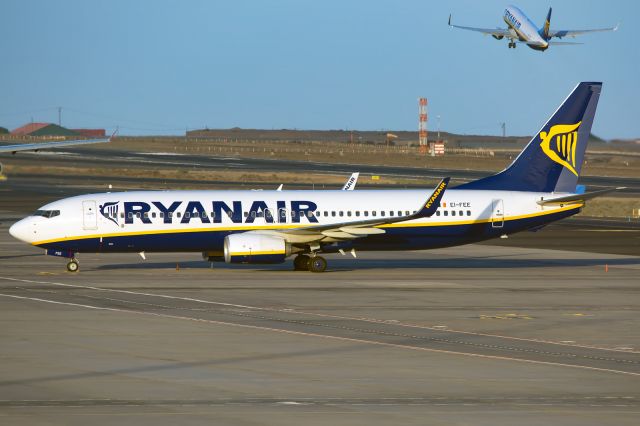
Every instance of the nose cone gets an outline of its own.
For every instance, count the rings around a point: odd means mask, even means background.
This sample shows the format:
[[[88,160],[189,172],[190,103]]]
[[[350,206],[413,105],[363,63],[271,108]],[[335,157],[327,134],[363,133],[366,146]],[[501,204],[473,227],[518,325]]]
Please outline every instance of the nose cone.
[[[32,226],[28,223],[27,219],[23,219],[13,224],[9,229],[9,233],[15,238],[21,241],[29,243],[33,241],[33,233]]]

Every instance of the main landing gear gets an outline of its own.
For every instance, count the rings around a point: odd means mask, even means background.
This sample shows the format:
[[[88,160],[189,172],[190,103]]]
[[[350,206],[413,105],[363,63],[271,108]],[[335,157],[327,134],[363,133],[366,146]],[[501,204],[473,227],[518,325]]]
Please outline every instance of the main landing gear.
[[[67,266],[67,271],[72,272],[77,272],[79,269],[79,263],[76,259],[72,259],[67,263],[66,268]]]
[[[509,41],[508,48],[512,48],[515,49],[516,47],[516,42],[512,41],[510,43]]]
[[[318,273],[326,271],[327,263],[323,257],[315,255],[310,256],[302,254],[294,258],[294,270],[299,271],[309,271]]]

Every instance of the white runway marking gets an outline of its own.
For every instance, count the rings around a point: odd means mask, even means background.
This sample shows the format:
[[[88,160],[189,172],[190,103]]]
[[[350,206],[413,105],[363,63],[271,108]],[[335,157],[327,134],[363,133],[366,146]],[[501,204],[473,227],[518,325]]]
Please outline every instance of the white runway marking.
[[[30,280],[7,277],[0,276],[0,279],[35,284],[44,284],[93,290],[147,296],[186,301],[260,311],[291,313],[295,313],[326,318],[340,319],[383,324],[388,324],[390,320],[381,320],[373,318],[361,317],[352,317],[303,311],[290,308],[277,309],[252,306],[205,300],[193,298],[151,293],[138,292],[119,289],[112,289],[83,285],[78,285],[55,282]],[[551,344],[561,346],[603,350],[612,352],[635,353],[640,353],[640,351],[624,350],[584,345],[571,344],[567,342],[550,341],[538,339],[532,339],[457,330],[450,329],[446,326],[424,326],[399,322],[394,322],[394,325],[419,329],[423,329],[437,331],[446,331],[452,333],[488,337],[492,337],[527,342]]]
[[[375,345],[380,346],[429,352],[459,355],[488,359],[512,361],[554,366],[567,367],[637,376],[640,376],[640,373],[629,372],[618,370],[543,361],[530,360],[500,356],[469,353],[427,348],[368,340],[294,331],[269,327],[241,324],[212,320],[157,313],[116,308],[112,308],[66,302],[62,302],[46,299],[31,297],[12,295],[0,293],[0,297],[5,297],[17,299],[90,309],[131,314],[146,315],[164,318],[176,319],[196,322],[245,328],[264,331],[268,331],[293,335],[322,338],[343,341]]]

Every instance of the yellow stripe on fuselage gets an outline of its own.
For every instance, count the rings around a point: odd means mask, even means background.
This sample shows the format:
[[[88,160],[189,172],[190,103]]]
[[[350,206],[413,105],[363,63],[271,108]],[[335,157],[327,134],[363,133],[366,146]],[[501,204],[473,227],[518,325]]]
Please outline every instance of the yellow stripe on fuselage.
[[[235,231],[274,230],[279,230],[294,229],[304,227],[311,231],[313,226],[300,224],[293,224],[287,225],[276,224],[272,225],[261,225],[249,227],[243,226],[219,227],[176,229],[163,230],[143,231],[86,235],[45,240],[31,243],[36,246],[58,242],[67,241],[100,238],[118,237],[142,235],[153,235],[183,233],[212,232]],[[485,219],[437,222],[399,223],[374,226],[378,228],[401,228],[450,226],[489,223],[502,220],[499,218],[488,218]],[[504,221],[510,221],[548,215],[561,212],[580,208],[584,206],[584,203],[577,203],[566,207],[542,212],[504,217]],[[340,225],[343,226],[348,226],[348,222]]]

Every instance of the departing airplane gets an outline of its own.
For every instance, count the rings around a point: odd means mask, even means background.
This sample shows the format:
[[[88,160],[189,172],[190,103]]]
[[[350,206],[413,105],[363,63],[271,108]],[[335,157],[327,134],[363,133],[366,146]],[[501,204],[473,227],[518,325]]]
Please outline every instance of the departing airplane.
[[[320,254],[350,251],[355,258],[356,250],[415,250],[460,245],[503,236],[525,230],[537,230],[550,223],[580,212],[586,200],[614,189],[585,193],[577,184],[601,89],[601,83],[583,82],[578,85],[510,166],[500,173],[447,190],[449,179],[445,178],[432,190],[373,190],[351,191],[338,190],[246,191],[139,191],[82,195],[50,203],[11,226],[9,231],[15,238],[44,249],[46,254],[69,258],[67,270],[78,271],[77,253],[139,252],[144,259],[145,252],[202,252],[204,259],[234,263],[283,263],[288,256],[295,255],[294,269],[323,272],[328,264]]]
[[[9,152],[13,154],[22,151],[38,151],[44,149],[57,148],[69,146],[94,144],[110,142],[115,135],[115,131],[109,138],[97,139],[75,140],[50,141],[46,142],[5,145],[0,145],[0,153],[5,153]],[[0,176],[2,176],[2,163],[0,163]]]
[[[550,23],[552,8],[549,9],[545,22],[542,28],[538,28],[518,7],[511,5],[505,9],[503,16],[508,28],[487,29],[453,25],[451,22],[451,14],[449,17],[449,26],[457,28],[480,32],[486,35],[490,35],[499,40],[506,38],[510,40],[508,47],[515,48],[517,43],[523,43],[535,50],[544,51],[551,45],[561,45],[582,44],[570,42],[550,41],[554,37],[560,39],[564,37],[573,37],[587,33],[607,31],[616,31],[619,26],[609,28],[578,30],[550,30]]]

